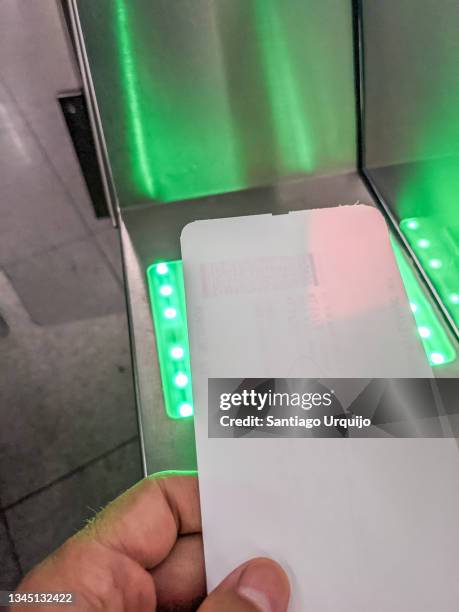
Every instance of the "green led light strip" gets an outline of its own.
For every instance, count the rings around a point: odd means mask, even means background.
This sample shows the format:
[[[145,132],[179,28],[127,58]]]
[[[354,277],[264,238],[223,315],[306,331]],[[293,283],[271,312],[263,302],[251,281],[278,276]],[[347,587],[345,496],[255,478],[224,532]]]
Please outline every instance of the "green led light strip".
[[[170,418],[177,419],[193,416],[192,382],[190,361],[182,261],[155,263],[147,269],[147,276],[153,315],[166,411]],[[425,351],[431,366],[438,367],[456,360],[456,353],[445,331],[396,241],[392,238],[392,245],[398,266]]]
[[[160,370],[166,411],[169,417],[175,419],[193,416],[192,384],[189,351],[186,308],[182,265],[181,261],[155,263],[147,269],[147,276],[155,329]]]
[[[403,282],[410,302],[410,304],[425,351],[431,366],[437,367],[454,361],[456,357],[456,352],[446,333],[442,324],[436,315],[413,271],[405,258],[401,249],[394,239],[391,239],[392,246]]]
[[[453,235],[451,229],[440,227],[436,221],[428,218],[410,218],[401,221],[400,227],[417,257],[422,267],[431,281],[455,323],[459,326],[459,246]]]

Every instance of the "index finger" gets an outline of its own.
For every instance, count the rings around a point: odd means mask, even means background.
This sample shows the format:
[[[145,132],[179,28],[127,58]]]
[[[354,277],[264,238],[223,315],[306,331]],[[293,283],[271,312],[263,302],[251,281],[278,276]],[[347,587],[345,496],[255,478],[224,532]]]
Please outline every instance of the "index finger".
[[[199,501],[198,482],[196,472],[163,472],[144,479],[107,506],[83,531],[77,534],[76,538],[93,537],[100,543],[110,549],[128,556],[147,569],[153,568],[167,557],[177,540],[178,536],[201,533],[201,518]]]

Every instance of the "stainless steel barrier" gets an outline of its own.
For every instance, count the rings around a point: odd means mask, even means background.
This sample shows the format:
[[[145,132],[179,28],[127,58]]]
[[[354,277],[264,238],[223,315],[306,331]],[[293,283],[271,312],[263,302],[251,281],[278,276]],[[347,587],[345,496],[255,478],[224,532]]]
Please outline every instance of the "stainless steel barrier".
[[[195,458],[192,418],[170,419],[165,410],[146,273],[151,263],[180,260],[180,229],[194,219],[278,212],[361,202],[384,207],[409,250],[399,254],[411,280],[417,287],[455,355],[454,320],[437,288],[411,259],[415,253],[401,225],[425,216],[439,202],[440,183],[428,201],[413,197],[423,193],[424,176],[411,193],[406,178],[434,157],[450,160],[432,175],[450,177],[441,194],[441,217],[452,219],[454,191],[453,170],[459,132],[459,78],[452,57],[458,44],[459,10],[454,1],[411,0],[379,2],[345,0],[100,0],[70,0],[73,22],[81,37],[81,56],[97,106],[96,121],[109,162],[107,174],[117,204],[123,251],[138,402],[146,471],[194,468]],[[439,376],[454,376],[458,371],[456,358],[435,369]],[[400,195],[401,184],[408,189],[405,201]]]

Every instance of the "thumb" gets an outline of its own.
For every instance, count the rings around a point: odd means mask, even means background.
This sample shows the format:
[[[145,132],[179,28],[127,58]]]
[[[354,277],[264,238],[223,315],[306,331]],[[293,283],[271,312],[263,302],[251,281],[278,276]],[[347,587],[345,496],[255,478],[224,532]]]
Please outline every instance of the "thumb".
[[[290,594],[290,588],[287,576],[282,568],[274,561],[264,558],[258,558],[245,563],[232,572],[204,601],[200,607],[198,612],[286,612]]]

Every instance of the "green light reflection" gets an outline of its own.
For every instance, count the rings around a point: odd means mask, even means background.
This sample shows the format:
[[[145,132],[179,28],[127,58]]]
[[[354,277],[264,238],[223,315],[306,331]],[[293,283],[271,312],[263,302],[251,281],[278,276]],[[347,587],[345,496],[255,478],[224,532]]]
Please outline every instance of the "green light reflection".
[[[450,341],[441,321],[437,316],[424,291],[407,261],[400,246],[396,242],[395,238],[391,238],[391,243],[410,304],[420,337],[430,365],[436,367],[452,362],[456,359],[456,351]],[[407,220],[407,224],[411,224],[414,229],[409,231],[417,231],[418,226],[417,222],[413,223],[414,220]]]
[[[137,182],[145,192],[145,197],[155,198],[155,187],[150,165],[146,140],[142,123],[143,119],[141,110],[139,82],[137,77],[132,40],[132,28],[130,28],[127,4],[125,0],[116,0],[115,13],[120,55],[120,68],[122,72],[122,80],[125,86],[124,90],[127,98],[127,118],[129,125],[128,135],[132,140],[131,149],[135,154],[133,170],[136,174]]]
[[[168,202],[271,184],[284,177],[324,170],[346,171],[353,167],[355,155],[352,45],[347,35],[350,28],[350,7],[328,1],[312,12],[310,4],[261,0],[210,3],[206,1],[137,3],[127,0],[115,0],[111,7],[114,17],[113,43],[119,54],[119,94],[105,113],[111,137],[113,121],[119,121],[118,131],[126,133],[127,151],[118,152],[119,163],[130,164],[129,172],[114,166],[115,182],[126,175],[132,180],[136,203],[142,198]],[[102,64],[94,63],[99,88],[115,80],[104,75]],[[342,58],[340,71],[336,70],[336,53]],[[330,23],[324,34],[323,23]]]
[[[454,227],[439,227],[437,219],[416,217],[401,220],[400,227],[417,257],[422,267],[437,291],[443,303],[455,323],[459,328],[459,307],[455,298],[459,293],[459,231],[455,232]]]

